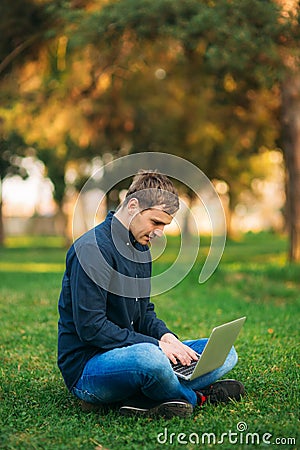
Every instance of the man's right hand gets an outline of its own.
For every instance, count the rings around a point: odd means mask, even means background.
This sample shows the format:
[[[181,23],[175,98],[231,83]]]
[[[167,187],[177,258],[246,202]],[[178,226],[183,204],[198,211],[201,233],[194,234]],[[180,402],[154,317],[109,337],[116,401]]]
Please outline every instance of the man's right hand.
[[[176,364],[176,363],[180,362],[184,365],[189,365],[194,360],[198,360],[198,357],[195,351],[175,338],[174,342],[167,342],[160,340],[159,345],[162,350],[172,363]]]

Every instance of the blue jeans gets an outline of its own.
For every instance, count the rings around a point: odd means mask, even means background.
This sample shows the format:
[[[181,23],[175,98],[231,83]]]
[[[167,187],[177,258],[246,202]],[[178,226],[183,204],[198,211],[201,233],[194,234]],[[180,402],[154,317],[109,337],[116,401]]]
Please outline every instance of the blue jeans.
[[[145,398],[160,402],[172,399],[184,399],[195,406],[197,402],[195,391],[205,387],[213,383],[232,369],[237,362],[238,356],[233,346],[224,364],[219,368],[191,381],[180,380],[174,373],[167,357],[158,346],[148,343],[142,343],[126,347],[113,349],[103,354],[96,355],[88,361],[79,380],[71,392],[82,400],[95,404],[109,404],[123,402],[131,398]],[[197,352],[201,354],[208,339],[195,340],[183,341]]]

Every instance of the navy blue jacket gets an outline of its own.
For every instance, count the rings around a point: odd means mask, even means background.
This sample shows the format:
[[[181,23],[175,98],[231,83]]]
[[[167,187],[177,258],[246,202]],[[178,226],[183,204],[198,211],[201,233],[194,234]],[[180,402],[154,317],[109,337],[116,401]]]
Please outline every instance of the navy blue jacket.
[[[114,212],[109,212],[104,222],[83,235],[72,245],[67,254],[66,261],[66,268],[63,278],[59,302],[58,345],[58,364],[69,391],[74,386],[80,377],[86,362],[97,353],[103,353],[112,349],[145,342],[159,345],[158,340],[166,333],[171,332],[161,320],[156,317],[153,303],[149,301],[150,291],[150,282],[152,262],[149,248],[136,242],[133,236],[114,216]]]

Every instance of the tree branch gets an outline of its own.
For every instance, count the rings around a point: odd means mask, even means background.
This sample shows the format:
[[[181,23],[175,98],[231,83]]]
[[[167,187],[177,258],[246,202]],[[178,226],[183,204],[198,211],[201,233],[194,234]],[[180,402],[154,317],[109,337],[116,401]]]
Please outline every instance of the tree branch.
[[[22,43],[15,48],[12,52],[8,54],[0,64],[0,74],[4,71],[13,60],[17,57],[27,48],[33,43],[38,36],[39,35],[35,35],[30,37]]]

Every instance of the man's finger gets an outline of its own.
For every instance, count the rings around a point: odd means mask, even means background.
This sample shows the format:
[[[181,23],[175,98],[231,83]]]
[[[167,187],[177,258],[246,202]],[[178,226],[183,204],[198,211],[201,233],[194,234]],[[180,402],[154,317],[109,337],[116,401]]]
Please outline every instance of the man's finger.
[[[186,345],[186,350],[190,357],[191,357],[195,360],[198,360],[199,356],[197,354],[194,350],[187,346]]]

